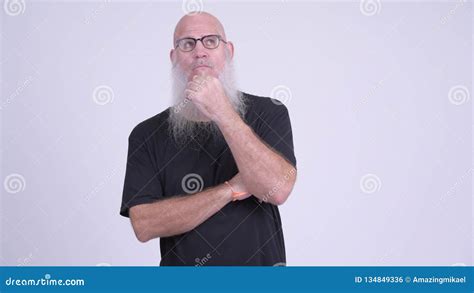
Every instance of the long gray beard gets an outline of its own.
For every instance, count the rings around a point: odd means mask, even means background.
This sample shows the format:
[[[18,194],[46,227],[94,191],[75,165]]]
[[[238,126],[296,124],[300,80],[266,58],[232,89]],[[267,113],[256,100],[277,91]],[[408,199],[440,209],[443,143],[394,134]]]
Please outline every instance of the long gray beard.
[[[188,81],[186,76],[177,64],[172,67],[172,87],[173,105],[170,109],[169,122],[169,128],[170,134],[178,145],[186,145],[190,140],[194,140],[198,142],[203,142],[211,137],[215,139],[223,139],[222,135],[217,125],[212,121],[204,121],[208,120],[192,102],[185,98],[184,93]],[[223,70],[218,77],[222,84],[225,92],[236,112],[242,117],[244,117],[246,107],[243,94],[237,88],[235,80],[234,68],[232,61],[228,60]]]

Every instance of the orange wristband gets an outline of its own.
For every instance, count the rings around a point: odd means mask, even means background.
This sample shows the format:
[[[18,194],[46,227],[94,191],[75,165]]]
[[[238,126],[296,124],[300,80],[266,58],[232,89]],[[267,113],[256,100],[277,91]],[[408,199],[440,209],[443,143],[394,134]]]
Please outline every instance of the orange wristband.
[[[247,194],[247,192],[235,192],[232,187],[230,183],[227,181],[225,181],[225,185],[226,183],[230,188],[232,192],[232,201],[237,201],[239,196]]]

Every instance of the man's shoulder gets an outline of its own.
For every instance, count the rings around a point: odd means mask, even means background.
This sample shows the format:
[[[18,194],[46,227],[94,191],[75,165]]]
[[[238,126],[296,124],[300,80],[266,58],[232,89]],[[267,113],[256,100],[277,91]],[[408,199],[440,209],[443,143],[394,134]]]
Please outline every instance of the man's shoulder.
[[[130,138],[135,139],[140,139],[146,137],[150,137],[150,135],[154,135],[167,132],[168,126],[168,121],[170,108],[167,109],[157,114],[142,121],[135,126],[132,130],[130,134]]]
[[[270,112],[282,110],[283,111],[287,111],[285,104],[278,100],[270,97],[260,96],[243,92],[242,93],[245,99],[245,103],[248,107],[250,109],[266,111],[270,111]]]

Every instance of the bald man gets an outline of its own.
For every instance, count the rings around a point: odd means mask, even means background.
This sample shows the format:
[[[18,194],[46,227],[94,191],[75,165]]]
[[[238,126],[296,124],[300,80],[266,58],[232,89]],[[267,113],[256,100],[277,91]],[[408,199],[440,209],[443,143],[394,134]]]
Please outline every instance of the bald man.
[[[227,38],[223,26],[216,17],[206,12],[182,17],[176,25],[170,57],[172,65],[172,93],[174,102],[172,106],[160,113],[138,124],[130,134],[126,172],[120,215],[130,218],[135,235],[141,243],[160,237],[161,259],[160,266],[181,265],[192,266],[215,265],[285,265],[286,259],[283,231],[278,206],[284,203],[290,195],[296,180],[296,160],[294,155],[291,126],[287,108],[280,103],[269,98],[255,96],[240,91],[236,88],[233,65],[234,46]]]

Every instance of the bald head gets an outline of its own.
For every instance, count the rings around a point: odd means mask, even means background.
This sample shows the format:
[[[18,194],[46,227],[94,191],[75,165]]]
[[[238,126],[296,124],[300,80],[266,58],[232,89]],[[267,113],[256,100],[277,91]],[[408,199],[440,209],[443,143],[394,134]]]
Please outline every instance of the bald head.
[[[217,34],[221,36],[226,39],[224,28],[220,21],[216,17],[209,13],[205,12],[201,12],[196,14],[188,14],[182,17],[178,22],[175,28],[173,40],[173,45],[179,39],[185,37],[192,36],[198,34],[203,31],[207,31],[212,34]]]
[[[182,17],[178,22],[175,29],[173,39],[173,47],[170,52],[170,56],[173,66],[180,66],[182,71],[186,73],[189,79],[194,75],[202,74],[217,77],[222,71],[228,59],[230,60],[233,58],[234,50],[233,44],[226,37],[223,26],[219,20],[214,16],[205,12],[194,14],[189,14]],[[178,39],[189,38],[200,39],[205,36],[220,35],[220,40],[217,47],[209,49],[202,42],[197,42],[194,48],[189,51],[182,51],[179,47],[175,47]]]

